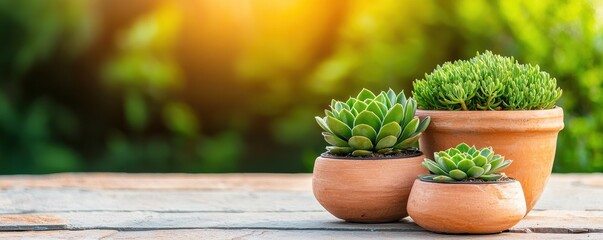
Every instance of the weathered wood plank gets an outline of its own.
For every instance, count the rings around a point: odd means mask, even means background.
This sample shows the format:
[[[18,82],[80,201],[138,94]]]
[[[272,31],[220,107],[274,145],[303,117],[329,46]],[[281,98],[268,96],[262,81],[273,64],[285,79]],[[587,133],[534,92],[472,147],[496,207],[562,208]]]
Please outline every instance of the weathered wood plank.
[[[24,175],[0,176],[0,189],[17,188],[67,188],[90,189],[141,189],[164,190],[271,190],[294,191],[308,191],[311,187],[311,175],[307,174],[136,174],[114,173],[64,173],[60,174],[40,175]]]
[[[3,239],[62,239],[85,240],[111,239],[114,234],[118,233],[118,231],[112,230],[96,230],[76,231],[60,230],[58,231],[20,231],[4,232],[0,232],[0,238]],[[170,237],[161,237],[165,239]],[[133,236],[134,239],[138,237]]]
[[[15,230],[75,230],[108,229],[126,231],[177,229],[261,229],[284,230],[313,230],[336,231],[370,231],[421,232],[425,231],[413,223],[411,219],[405,219],[400,222],[384,224],[369,224],[347,223],[337,219],[325,212],[307,212],[303,213],[287,212],[259,212],[225,213],[206,212],[180,213],[134,212],[65,212],[48,214],[47,216],[65,220],[66,224],[58,227],[54,226],[49,227],[45,224],[35,225],[37,224],[24,225],[19,222],[14,223]],[[549,210],[547,211],[534,211],[510,231],[515,232],[558,233],[603,233],[603,212],[597,211],[588,212],[584,211],[561,211]],[[11,230],[11,221],[6,221],[3,226],[3,230]],[[23,214],[22,217],[28,217],[28,214]]]
[[[426,232],[369,232],[347,231],[335,231],[331,232],[311,230],[299,231],[301,230],[291,230],[287,231],[279,230],[270,230],[238,229],[234,230],[198,229],[184,229],[180,230],[131,231],[97,230],[69,231],[65,230],[53,231],[0,232],[0,238],[5,239],[21,239],[25,238],[44,239],[157,239],[234,239],[249,240],[260,239],[258,240],[271,239],[314,239],[318,240],[323,239],[368,239],[486,239],[490,240],[505,239],[533,240],[544,239],[548,240],[557,239],[585,240],[586,239],[603,239],[603,233],[577,234],[548,234],[530,233],[526,234],[512,233],[506,233],[486,235],[475,235],[471,236],[463,235],[452,235],[438,234]]]
[[[194,211],[207,212],[290,212],[323,211],[322,207],[318,204],[310,192],[290,191],[160,191],[140,190],[136,191],[110,190],[48,189],[8,189],[0,192],[0,213],[70,212],[77,211],[143,211],[166,212],[190,212]]]

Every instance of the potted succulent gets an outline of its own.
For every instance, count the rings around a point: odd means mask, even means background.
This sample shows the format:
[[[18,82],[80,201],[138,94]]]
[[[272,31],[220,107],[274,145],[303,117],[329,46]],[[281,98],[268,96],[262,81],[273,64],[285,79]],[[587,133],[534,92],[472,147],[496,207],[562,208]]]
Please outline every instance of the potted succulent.
[[[408,211],[412,219],[420,226],[433,232],[450,233],[463,233],[480,234],[501,232],[517,224],[527,211],[521,184],[517,181],[497,172],[511,165],[511,160],[505,160],[503,156],[494,153],[491,147],[481,149],[461,143],[457,147],[435,153],[434,160],[427,159],[421,164],[431,172],[431,174],[421,175],[416,179],[409,196]]]
[[[439,66],[423,79],[415,81],[413,95],[418,104],[417,116],[421,118],[431,116],[431,123],[420,139],[421,149],[428,156],[434,153],[457,145],[462,142],[479,147],[491,146],[499,153],[516,161],[506,171],[508,175],[518,180],[522,185],[529,213],[541,195],[552,170],[558,133],[563,127],[563,110],[554,105],[563,92],[557,87],[555,78],[540,70],[538,66],[517,63],[513,58],[499,56],[488,51],[468,60],[461,60]]]
[[[411,98],[407,100],[403,92],[397,94],[392,90],[377,95],[364,88],[355,98],[350,97],[346,102],[332,100],[329,110],[325,110],[326,117],[316,117],[319,126],[325,131],[321,134],[329,145],[324,153],[316,159],[313,174],[313,192],[317,200],[325,209],[338,218],[353,222],[377,223],[397,221],[407,216],[406,205],[410,191],[416,175],[428,172],[420,166],[424,156],[416,147],[419,137],[429,124],[429,116],[421,120],[414,116],[416,111],[416,101]]]

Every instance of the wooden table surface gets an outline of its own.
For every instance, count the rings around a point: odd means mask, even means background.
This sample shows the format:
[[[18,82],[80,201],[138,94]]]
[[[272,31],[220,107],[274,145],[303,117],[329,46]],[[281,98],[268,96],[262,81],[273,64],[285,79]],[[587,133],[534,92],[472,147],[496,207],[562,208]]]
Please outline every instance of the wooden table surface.
[[[603,174],[553,174],[546,190],[535,209],[523,220],[508,232],[490,235],[468,236],[434,234],[427,232],[416,225],[408,218],[396,223],[380,224],[361,224],[344,222],[333,217],[316,202],[311,191],[311,174],[217,174],[205,175],[183,174],[63,174],[32,176],[0,176],[0,238],[85,239],[284,239],[365,239],[369,238],[388,239],[472,239],[603,239]]]

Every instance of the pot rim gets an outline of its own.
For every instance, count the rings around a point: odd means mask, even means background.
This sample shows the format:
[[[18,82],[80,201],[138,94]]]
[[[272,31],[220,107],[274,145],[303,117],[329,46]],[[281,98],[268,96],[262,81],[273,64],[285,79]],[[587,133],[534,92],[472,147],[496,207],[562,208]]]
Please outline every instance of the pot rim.
[[[555,105],[555,107],[550,109],[545,109],[525,110],[466,110],[468,111],[460,110],[434,110],[422,109],[418,109],[415,111],[432,112],[450,112],[469,113],[474,113],[472,114],[479,113],[496,113],[494,112],[501,113],[518,113],[537,112],[558,111],[558,109],[564,110],[563,109],[563,108],[559,106]]]
[[[358,157],[342,156],[338,156],[326,155],[327,152],[324,152],[319,155],[319,157],[327,159],[342,160],[356,160],[360,161],[373,160],[395,160],[413,158],[417,157],[424,156],[423,152],[417,149],[414,149],[412,154],[407,155],[409,156],[399,157]]]
[[[462,185],[471,185],[478,184],[476,185],[485,184],[507,184],[517,182],[519,181],[513,178],[509,178],[512,180],[510,181],[498,181],[478,182],[440,182],[425,180],[417,177],[417,180],[427,183],[440,184]]]

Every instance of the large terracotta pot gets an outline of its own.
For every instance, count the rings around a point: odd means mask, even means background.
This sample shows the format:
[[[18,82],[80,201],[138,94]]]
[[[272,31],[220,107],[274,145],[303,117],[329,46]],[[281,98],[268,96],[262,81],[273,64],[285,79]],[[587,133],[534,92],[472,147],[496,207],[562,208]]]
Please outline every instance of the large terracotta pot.
[[[520,183],[516,181],[493,183],[441,183],[427,182],[417,179],[414,184],[409,197],[408,212],[415,223],[430,231],[444,233],[460,233],[481,234],[501,232],[517,224],[523,217],[526,212],[524,197]]]
[[[504,171],[507,175],[516,179],[521,183],[523,188],[528,212],[533,208],[543,191],[552,170],[556,148],[558,132],[564,127],[563,118],[563,112],[560,107],[548,110],[510,111],[439,111],[417,110],[416,115],[422,119],[427,116],[431,116],[431,123],[421,137],[420,142],[421,149],[429,158],[435,152],[454,147],[463,142],[480,148],[491,146],[496,153],[503,155],[507,159],[513,160],[512,164]]]
[[[379,223],[397,221],[408,216],[406,209],[407,202],[413,182],[419,174],[424,174],[428,172],[421,166],[424,156],[421,152],[419,156],[404,158],[364,160],[341,159],[318,157],[315,162],[312,182],[314,195],[320,204],[328,211],[336,217],[350,222]]]

